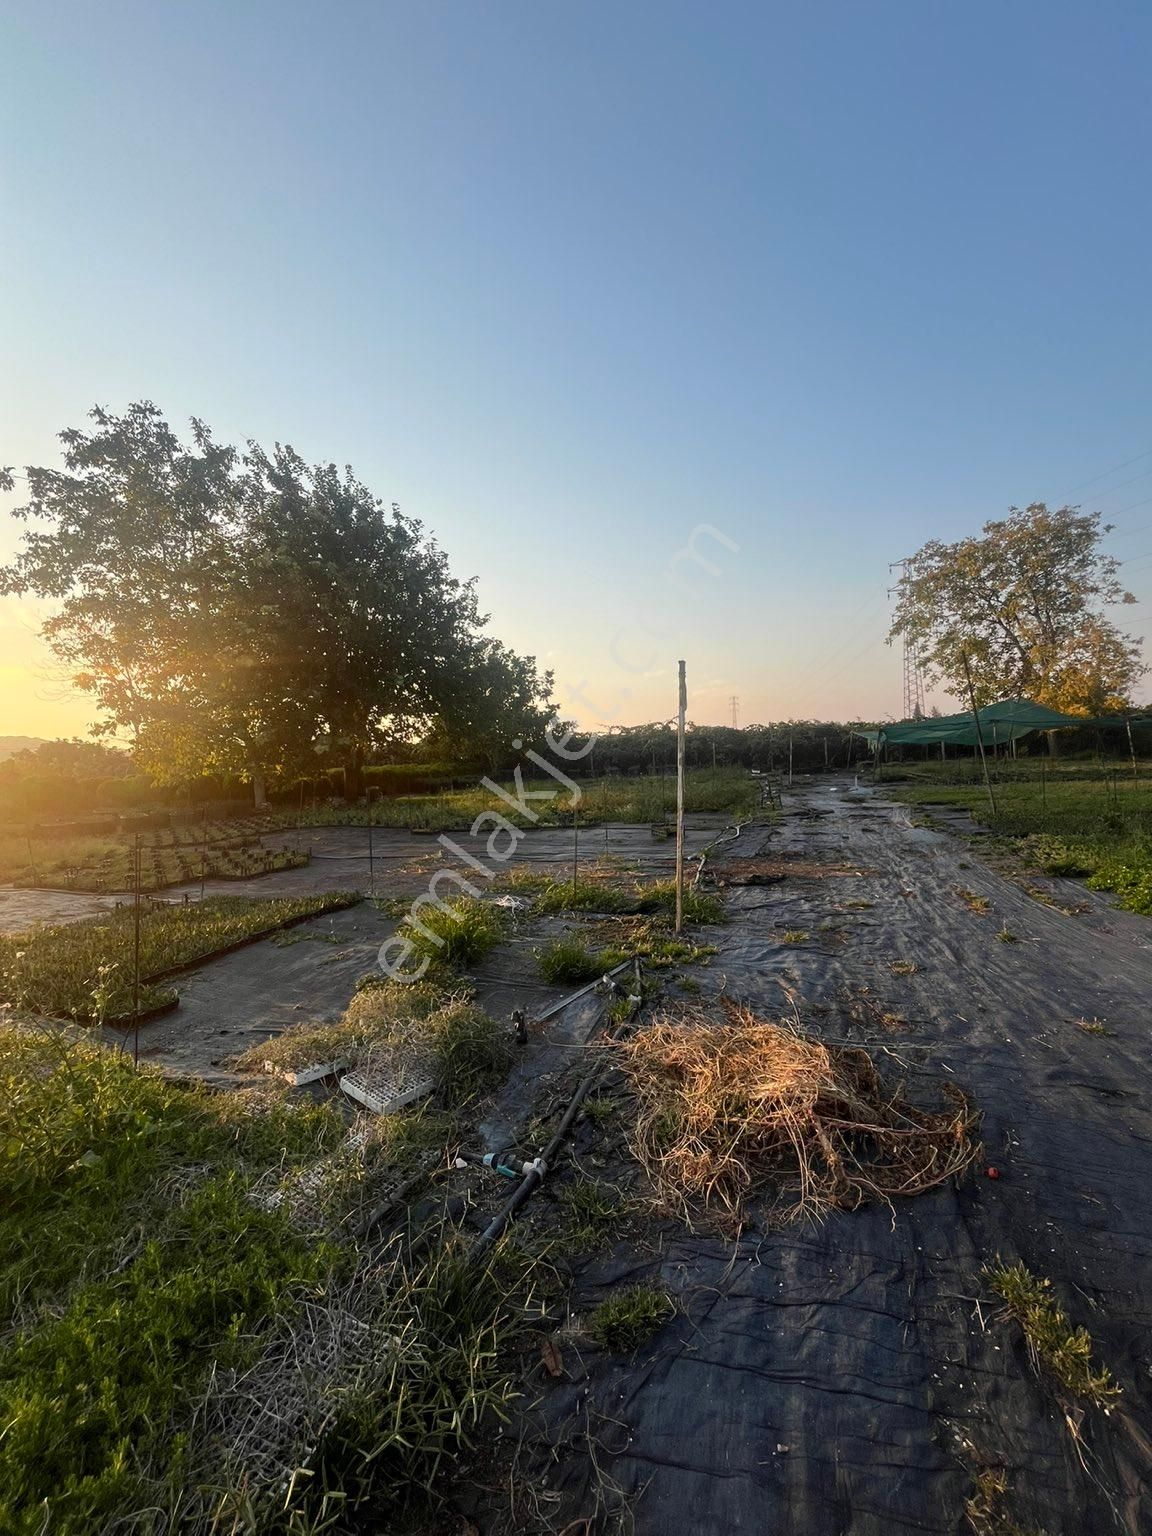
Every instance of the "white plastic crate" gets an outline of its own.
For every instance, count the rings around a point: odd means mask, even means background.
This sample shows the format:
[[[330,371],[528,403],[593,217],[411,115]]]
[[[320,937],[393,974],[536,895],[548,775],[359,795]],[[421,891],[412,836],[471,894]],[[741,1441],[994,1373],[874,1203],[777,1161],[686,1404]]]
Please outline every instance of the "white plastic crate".
[[[427,1097],[434,1091],[435,1083],[432,1061],[429,1055],[422,1053],[407,1057],[383,1056],[340,1078],[340,1087],[348,1095],[374,1113],[389,1114]]]

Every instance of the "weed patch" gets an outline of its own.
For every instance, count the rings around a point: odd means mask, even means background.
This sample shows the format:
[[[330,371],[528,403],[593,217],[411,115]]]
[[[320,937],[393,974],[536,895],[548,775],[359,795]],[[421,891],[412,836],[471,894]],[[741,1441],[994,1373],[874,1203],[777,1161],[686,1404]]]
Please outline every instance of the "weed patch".
[[[509,1031],[472,1002],[465,991],[447,989],[427,980],[407,983],[382,980],[355,993],[339,1023],[297,1026],[284,1031],[278,1038],[255,1045],[235,1059],[238,1066],[252,1071],[267,1067],[291,1072],[327,1062],[339,1062],[351,1069],[393,1052],[428,1060],[442,1105],[454,1109],[486,1091],[505,1076],[513,1058]]]
[[[421,909],[417,923],[407,919],[400,931],[417,955],[428,961],[430,970],[442,974],[473,968],[481,962],[504,937],[504,924],[498,908],[473,898],[460,898],[441,907],[431,906]]]
[[[589,1325],[591,1334],[605,1349],[614,1354],[630,1354],[650,1339],[675,1311],[672,1302],[666,1292],[647,1284],[637,1284],[614,1294],[600,1304],[592,1314]]]
[[[618,1228],[624,1214],[624,1207],[616,1191],[602,1182],[588,1178],[580,1178],[563,1187],[558,1199],[566,1218],[563,1241],[577,1251],[596,1248]]]
[[[985,1282],[1005,1303],[1006,1312],[1018,1322],[1023,1332],[1034,1366],[1048,1369],[1066,1390],[1108,1411],[1121,1393],[1107,1367],[1092,1367],[1092,1339],[1084,1327],[1073,1328],[1052,1294],[1051,1281],[1033,1275],[1022,1262],[1007,1266],[999,1262],[982,1271]]]
[[[16,936],[0,936],[0,1001],[28,1013],[109,1022],[133,1016],[133,911],[121,910],[109,915],[52,927],[36,927]],[[141,1011],[157,1007],[174,996],[171,990],[148,984],[150,979],[202,959],[256,935],[306,917],[353,905],[359,899],[355,894],[334,892],[296,899],[213,898],[203,902],[158,907],[141,913]]]
[[[695,924],[712,925],[724,923],[727,919],[722,898],[714,893],[694,888],[686,888],[682,900],[682,914],[685,921]],[[659,880],[638,884],[635,889],[634,910],[640,913],[655,913],[671,917],[675,912],[675,880]]]
[[[601,957],[575,938],[562,938],[554,941],[536,953],[538,969],[543,980],[552,985],[567,984],[576,985],[600,976],[607,967]]]

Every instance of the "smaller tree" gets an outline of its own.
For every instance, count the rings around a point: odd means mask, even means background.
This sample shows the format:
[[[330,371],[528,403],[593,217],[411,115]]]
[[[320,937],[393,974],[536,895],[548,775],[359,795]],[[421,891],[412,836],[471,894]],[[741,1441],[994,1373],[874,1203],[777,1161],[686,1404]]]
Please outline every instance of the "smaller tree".
[[[965,658],[970,668],[978,706],[1009,697],[1026,697],[1055,709],[1092,711],[1121,707],[1144,670],[1137,641],[1119,630],[1103,611],[1107,606],[1135,602],[1119,581],[1119,561],[1101,551],[1100,540],[1111,529],[1099,517],[1067,506],[1052,512],[1041,502],[985,524],[981,534],[950,545],[933,539],[905,562],[889,641],[901,637],[916,653],[929,685],[942,685],[953,697],[968,700]]]

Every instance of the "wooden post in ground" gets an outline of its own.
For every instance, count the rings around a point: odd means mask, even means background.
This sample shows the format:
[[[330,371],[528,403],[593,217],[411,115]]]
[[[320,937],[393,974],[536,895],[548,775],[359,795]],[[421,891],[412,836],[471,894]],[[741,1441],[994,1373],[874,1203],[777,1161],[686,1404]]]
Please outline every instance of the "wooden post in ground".
[[[1138,790],[1139,784],[1139,780],[1137,762],[1134,746],[1133,734],[1131,728],[1131,721],[1130,717],[1126,717],[1125,721],[1131,761],[1134,785]]]
[[[684,787],[685,753],[686,683],[685,661],[681,659],[678,663],[677,773],[676,854],[675,932],[681,933],[683,918],[684,838]]]
[[[993,815],[998,813],[984,748],[984,742],[981,722],[976,702],[969,661],[966,653],[961,654],[967,682],[973,717],[975,723],[978,746],[988,798]]]
[[[139,1053],[140,978],[141,926],[140,900],[141,896],[140,837],[138,831],[135,835],[134,852],[134,930],[133,953],[133,1011],[134,1033],[134,1064],[138,1067]]]

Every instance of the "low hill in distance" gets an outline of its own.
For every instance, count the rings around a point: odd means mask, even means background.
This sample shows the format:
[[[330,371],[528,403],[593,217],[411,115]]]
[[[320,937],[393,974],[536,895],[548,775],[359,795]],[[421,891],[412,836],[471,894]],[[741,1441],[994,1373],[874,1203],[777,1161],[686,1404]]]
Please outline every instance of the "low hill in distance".
[[[23,751],[35,749],[43,744],[43,739],[26,736],[0,736],[0,762]]]

